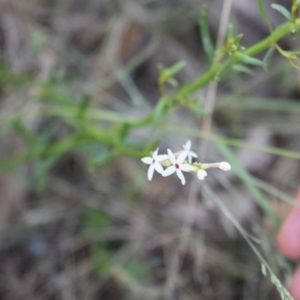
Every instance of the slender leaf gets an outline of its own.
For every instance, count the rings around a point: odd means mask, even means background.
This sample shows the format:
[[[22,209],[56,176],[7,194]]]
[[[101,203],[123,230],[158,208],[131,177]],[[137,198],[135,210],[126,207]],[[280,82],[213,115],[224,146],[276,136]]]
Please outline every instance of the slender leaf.
[[[241,61],[246,64],[253,65],[257,66],[264,67],[264,62],[256,58],[252,57],[240,52],[236,52],[238,53],[235,53],[235,58]]]
[[[226,40],[228,44],[232,39],[234,34],[233,26],[234,25],[230,24],[229,23],[227,31],[227,35]]]
[[[291,21],[292,21],[291,13],[284,7],[278,4],[272,4],[272,8],[278,11],[286,20]]]
[[[272,31],[272,27],[271,23],[264,6],[263,1],[264,0],[257,0],[257,4],[259,9],[259,11],[262,17],[266,23],[270,31],[271,33]]]
[[[122,142],[126,139],[127,136],[131,129],[131,125],[129,123],[126,123],[122,124],[122,125],[119,132],[119,141]]]
[[[89,95],[84,95],[78,106],[78,110],[77,115],[78,113],[78,118],[82,119],[83,118],[84,118],[88,109],[90,105],[90,100],[91,100]]]
[[[100,154],[96,157],[91,159],[90,164],[90,166],[92,169],[101,167],[110,162],[115,156],[115,154],[111,152],[105,152]]]
[[[113,267],[114,267],[112,259],[113,257],[113,251],[104,243],[94,243],[91,248],[93,256],[94,264],[95,268],[98,273],[102,275],[107,276],[109,275]]]
[[[150,143],[145,147],[144,152],[147,153],[148,153],[154,149],[156,149],[158,146],[160,142],[160,140],[158,139],[156,139]]]
[[[12,127],[20,136],[26,142],[27,146],[32,146],[35,142],[35,137],[29,132],[27,130],[19,118],[14,118],[11,123]]]
[[[88,230],[99,229],[107,226],[111,224],[111,219],[109,215],[105,212],[101,210],[97,209],[88,206],[84,208],[83,215],[83,220],[82,229],[84,230]]]
[[[131,261],[124,266],[124,271],[132,278],[138,282],[142,282],[146,277],[148,273],[147,269],[146,268],[143,264],[136,261]]]
[[[34,166],[33,172],[35,181],[35,188],[40,191],[44,191],[46,187],[46,183],[47,175],[49,171],[51,168],[59,158],[59,156],[58,155],[54,155],[52,156],[44,158],[46,159],[42,159],[40,160],[36,159]]]
[[[211,64],[213,62],[214,56],[214,47],[210,36],[209,29],[208,18],[209,14],[207,6],[204,6],[201,12],[200,18],[199,20],[201,35],[202,42],[203,44],[204,50]]]
[[[276,48],[272,47],[270,48],[269,48],[264,57],[263,60],[265,70],[267,70],[269,67],[272,57],[274,53],[275,49]]]
[[[240,44],[241,39],[243,38],[243,34],[238,34],[240,35],[235,36],[232,41],[233,44],[237,46],[241,45]]]
[[[167,69],[171,78],[173,76],[175,75],[183,69],[186,63],[184,61],[180,61],[178,62],[174,65],[171,67]]]
[[[163,66],[159,65],[158,64],[158,68],[160,72],[159,78],[159,82],[164,83],[164,82],[168,82],[172,84],[174,84],[174,81],[171,80],[173,76],[180,72],[185,65],[185,62],[183,61],[179,61],[174,65],[169,68],[164,68]]]
[[[232,69],[239,72],[244,73],[251,75],[253,75],[253,73],[251,69],[244,65],[240,64],[235,64],[237,65],[234,65]]]
[[[189,108],[191,111],[192,112],[196,115],[195,116],[199,117],[203,117],[203,116],[207,115],[207,114],[204,108],[199,105],[195,104],[191,105],[190,104]]]
[[[155,128],[156,128],[163,117],[164,115],[165,109],[167,104],[166,99],[162,98],[159,102],[155,108],[152,120],[152,127]]]

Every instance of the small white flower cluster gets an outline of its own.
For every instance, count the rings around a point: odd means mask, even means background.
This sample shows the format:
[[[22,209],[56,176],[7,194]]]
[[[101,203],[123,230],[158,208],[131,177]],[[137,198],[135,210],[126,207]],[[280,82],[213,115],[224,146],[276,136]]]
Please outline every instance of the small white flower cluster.
[[[203,180],[207,175],[206,169],[211,168],[218,168],[224,171],[228,171],[232,168],[229,163],[225,162],[206,164],[202,164],[197,162],[192,163],[192,159],[198,157],[197,154],[191,151],[191,141],[189,141],[183,146],[183,150],[174,153],[169,149],[167,149],[168,154],[158,155],[158,148],[153,152],[152,157],[145,157],[141,159],[143,163],[148,164],[149,166],[147,174],[148,180],[151,181],[155,170],[159,173],[164,177],[168,176],[176,172],[177,175],[181,181],[182,184],[184,185],[186,181],[182,171],[187,172],[192,172],[197,173],[198,180]],[[165,169],[162,167],[166,167]]]

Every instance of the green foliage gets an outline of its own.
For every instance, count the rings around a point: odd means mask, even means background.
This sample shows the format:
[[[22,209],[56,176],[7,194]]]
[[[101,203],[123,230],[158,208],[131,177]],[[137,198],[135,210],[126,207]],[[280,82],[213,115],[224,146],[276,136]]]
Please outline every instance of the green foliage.
[[[140,263],[137,261],[134,260],[129,262],[124,266],[124,271],[132,278],[136,281],[139,282],[141,282],[147,278],[148,272],[144,265]]]
[[[292,21],[292,17],[290,12],[284,7],[282,5],[276,4],[272,4],[272,8],[276,10],[288,21]]]
[[[243,62],[243,63],[256,66],[265,67],[264,62],[258,59],[245,54],[241,52],[237,52],[236,54],[235,52],[235,58],[239,61]]]
[[[257,4],[259,9],[259,11],[262,17],[266,23],[268,27],[270,32],[272,32],[272,26],[266,11],[263,3],[263,0],[257,0]]]
[[[163,84],[167,82],[173,85],[173,86],[177,86],[177,82],[174,78],[174,76],[178,73],[184,68],[185,64],[185,62],[181,61],[177,63],[169,68],[164,68],[164,67],[160,65],[159,68],[160,73],[159,78],[158,80],[160,84]]]
[[[253,71],[249,68],[246,66],[242,64],[236,64],[233,66],[233,70],[243,73],[251,75],[253,75]]]
[[[117,266],[114,256],[115,250],[110,246],[109,242],[96,242],[91,244],[91,251],[94,263],[95,269],[100,275],[105,276],[109,276],[113,275],[114,271]],[[86,206],[83,215],[82,230],[86,233],[103,229],[112,224],[112,218],[104,211]],[[146,278],[148,272],[144,265],[136,260],[133,259],[126,263],[122,268],[122,272],[125,272],[126,275],[140,283],[142,281]]]
[[[199,21],[200,29],[201,33],[201,37],[204,50],[211,64],[213,62],[214,56],[214,48],[211,37],[210,36],[209,29],[208,18],[209,14],[207,6],[204,6],[201,12],[201,15]]]
[[[109,215],[103,211],[90,207],[85,207],[84,213],[83,216],[83,230],[99,229],[107,226],[111,224],[111,219]]]
[[[166,116],[182,106],[199,119],[207,115],[207,111],[200,105],[193,95],[198,90],[206,87],[215,80],[222,80],[235,71],[252,75],[255,71],[254,67],[261,67],[267,70],[271,63],[272,55],[276,50],[296,67],[295,61],[300,57],[299,51],[284,51],[276,43],[291,34],[295,37],[300,29],[300,19],[298,18],[299,0],[294,0],[291,12],[276,3],[271,6],[288,21],[273,30],[262,0],[257,0],[259,11],[270,32],[266,38],[246,49],[241,45],[243,34],[235,34],[233,26],[228,26],[226,42],[218,49],[214,49],[209,30],[209,13],[206,6],[202,9],[199,21],[202,43],[210,64],[208,69],[192,81],[180,83],[175,78],[186,64],[181,61],[169,67],[159,67],[158,84],[161,94],[154,108],[135,115],[125,112],[116,112],[111,108],[100,108],[95,106],[90,95],[77,93],[73,86],[71,89],[72,80],[54,69],[51,79],[45,83],[33,80],[29,77],[16,75],[9,71],[4,64],[0,63],[0,84],[4,91],[12,85],[23,87],[30,83],[31,87],[39,91],[35,101],[42,106],[40,117],[52,117],[68,127],[68,133],[56,136],[53,130],[47,129],[40,133],[30,129],[25,123],[27,117],[23,112],[10,117],[10,128],[21,138],[25,145],[25,150],[6,159],[0,161],[0,171],[5,172],[14,170],[23,162],[33,162],[34,177],[39,190],[45,188],[49,170],[63,154],[75,151],[82,154],[91,168],[99,168],[120,156],[140,158],[147,155],[158,146],[159,142],[152,132],[157,131],[179,133],[184,130],[183,126],[169,129],[164,124]],[[300,153],[274,147],[263,147],[259,145],[250,145],[239,139],[225,138],[197,130],[183,133],[216,142],[224,155],[231,163],[236,174],[266,215],[276,224],[278,220],[262,190],[275,191],[268,187],[260,185],[241,165],[232,151],[228,146],[245,147],[285,157],[300,159]],[[281,103],[273,101],[271,106],[263,99],[249,99],[228,102],[223,99],[217,104],[217,108],[225,108],[233,110],[253,109],[262,111],[266,109],[281,111],[299,111],[299,105],[288,101]],[[91,247],[96,268],[101,275],[110,275],[116,264],[113,258],[114,251],[108,242],[94,242]],[[83,217],[82,231],[100,230],[112,224],[111,218],[106,212],[86,206]],[[145,266],[137,260],[132,260],[122,267],[124,272],[137,281],[143,280],[147,274]],[[262,274],[269,275],[284,299],[289,299],[285,291],[266,265],[262,263]],[[36,34],[30,38],[33,46],[38,52],[47,42],[44,36]],[[145,128],[150,130],[148,143],[131,139],[138,131]],[[256,57],[265,51],[263,60]]]
[[[110,273],[113,267],[113,263],[111,259],[112,259],[113,253],[111,250],[110,251],[106,245],[107,244],[99,243],[94,243],[91,250],[92,252],[94,262],[95,270],[101,275],[108,276]]]
[[[268,49],[263,59],[263,64],[266,71],[268,69],[273,55],[275,50],[276,49],[272,47]]]
[[[151,124],[153,128],[156,128],[160,123],[165,114],[168,103],[168,99],[164,98],[162,98],[159,102],[154,111],[153,110],[152,124]]]

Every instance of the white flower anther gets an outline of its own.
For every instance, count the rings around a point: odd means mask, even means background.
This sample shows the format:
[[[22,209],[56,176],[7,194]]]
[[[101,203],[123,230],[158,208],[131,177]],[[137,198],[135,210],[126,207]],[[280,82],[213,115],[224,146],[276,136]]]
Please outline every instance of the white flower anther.
[[[182,171],[186,172],[190,172],[194,170],[196,168],[192,166],[187,164],[183,164],[183,163],[187,156],[187,152],[185,151],[180,154],[176,160],[176,158],[173,153],[170,149],[167,149],[168,153],[168,156],[172,164],[172,166],[170,166],[167,168],[165,170],[161,175],[165,177],[168,176],[176,172],[177,175],[181,181],[182,185],[184,185],[186,181]]]
[[[162,166],[159,162],[163,161],[167,159],[168,159],[168,155],[157,155],[158,151],[159,148],[158,148],[153,152],[152,157],[145,157],[141,159],[142,162],[150,165],[148,169],[147,176],[148,180],[151,181],[153,176],[154,170],[161,174],[165,171],[164,170]]]

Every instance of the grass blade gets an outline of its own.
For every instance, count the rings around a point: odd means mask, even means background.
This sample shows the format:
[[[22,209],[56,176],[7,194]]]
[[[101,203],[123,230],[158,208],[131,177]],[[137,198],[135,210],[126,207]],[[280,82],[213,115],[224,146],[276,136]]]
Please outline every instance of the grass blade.
[[[228,161],[232,164],[232,168],[235,172],[237,176],[241,179],[258,204],[267,216],[276,224],[280,221],[278,217],[274,212],[264,195],[262,194],[260,190],[256,185],[252,178],[247,171],[247,170],[244,169],[236,158],[234,154],[229,148],[229,147],[223,144],[217,144],[220,150],[224,155]]]

